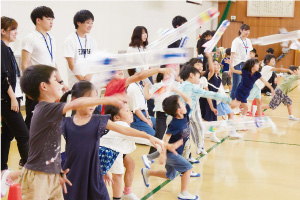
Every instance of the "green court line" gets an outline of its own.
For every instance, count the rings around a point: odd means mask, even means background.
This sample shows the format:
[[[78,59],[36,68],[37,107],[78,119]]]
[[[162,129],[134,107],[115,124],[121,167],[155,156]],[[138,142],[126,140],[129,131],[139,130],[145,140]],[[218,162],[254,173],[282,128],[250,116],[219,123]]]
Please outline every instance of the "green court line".
[[[250,140],[243,140],[243,141],[258,142],[262,143],[277,144],[291,145],[294,146],[300,146],[300,144],[293,144],[287,143],[273,142],[264,141]]]
[[[153,195],[161,189],[170,182],[173,180],[167,180],[165,181],[150,192],[142,198],[141,199],[141,200],[145,200],[152,196]],[[227,136],[223,138],[220,143],[218,143],[214,145],[209,149],[208,148],[207,153],[211,152],[214,149],[221,144],[230,137],[228,136]],[[206,155],[200,155],[200,156],[196,158],[198,160],[205,156]],[[177,172],[177,174],[175,178],[181,173]]]

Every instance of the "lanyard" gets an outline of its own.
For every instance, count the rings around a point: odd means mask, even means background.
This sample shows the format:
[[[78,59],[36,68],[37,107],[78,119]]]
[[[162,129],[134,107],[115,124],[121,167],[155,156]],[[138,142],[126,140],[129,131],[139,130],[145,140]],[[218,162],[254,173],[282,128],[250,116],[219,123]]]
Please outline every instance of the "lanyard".
[[[79,37],[77,33],[78,32],[75,32],[77,36],[78,40],[80,44],[81,50],[84,56],[85,59],[86,57],[86,52],[87,54],[86,49],[87,41],[87,37],[85,34],[85,49],[83,50],[81,42]]]
[[[144,98],[146,106],[147,104],[147,102],[142,89],[141,87],[143,86],[139,85],[141,84],[135,83],[139,88]]]
[[[244,42],[242,38],[241,39],[241,35],[240,38],[242,41],[246,51],[246,57],[247,55],[247,51],[248,47],[247,44],[247,40],[245,38],[246,45]]]
[[[10,47],[8,47],[8,49],[11,54],[11,58],[13,62],[15,68],[16,76],[19,77],[19,75],[17,63],[15,59],[14,55]],[[0,41],[4,44],[5,44],[3,41],[3,40]]]
[[[52,40],[49,34],[47,33],[48,36],[50,41],[51,51],[50,50],[46,39],[44,35],[41,33],[41,35],[42,35],[44,39],[48,50],[51,57],[51,61],[53,61],[52,47],[52,43],[51,40]]]

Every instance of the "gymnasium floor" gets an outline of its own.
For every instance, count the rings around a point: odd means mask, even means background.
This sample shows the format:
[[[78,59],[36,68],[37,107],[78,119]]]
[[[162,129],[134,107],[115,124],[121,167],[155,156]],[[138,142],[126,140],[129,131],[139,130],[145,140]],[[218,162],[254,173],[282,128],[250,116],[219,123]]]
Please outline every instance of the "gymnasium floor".
[[[200,199],[207,200],[217,200],[221,199],[240,200],[249,200],[256,199],[271,200],[294,199],[300,199],[300,122],[290,121],[287,119],[288,115],[287,110],[282,104],[275,110],[268,110],[265,112],[276,124],[278,129],[276,133],[272,133],[272,129],[267,129],[259,130],[255,133],[241,132],[245,137],[241,140],[229,140],[226,132],[220,132],[216,134],[220,139],[223,138],[220,144],[210,142],[209,138],[205,138],[205,144],[208,154],[203,157],[198,157],[200,164],[194,165],[193,171],[201,173],[201,177],[197,178],[191,178],[189,189],[190,193],[199,195]],[[148,152],[149,147],[138,145],[137,150],[131,154],[136,162],[135,176],[133,186],[133,191],[140,199],[153,199],[157,200],[164,199],[176,199],[180,189],[180,176],[176,177],[173,181],[166,181],[160,178],[150,178],[150,187],[148,188],[144,185],[140,170],[144,166],[140,156]],[[14,170],[17,170],[20,157],[17,150],[16,141],[12,141],[9,159],[9,167]],[[295,116],[300,118],[300,85],[288,95],[293,99],[293,111]],[[154,163],[151,169],[164,169],[164,167]],[[264,96],[263,103],[268,103],[272,97]],[[278,81],[279,83],[283,80],[279,77]],[[196,150],[192,147],[192,154]],[[109,191],[111,195],[110,187]]]

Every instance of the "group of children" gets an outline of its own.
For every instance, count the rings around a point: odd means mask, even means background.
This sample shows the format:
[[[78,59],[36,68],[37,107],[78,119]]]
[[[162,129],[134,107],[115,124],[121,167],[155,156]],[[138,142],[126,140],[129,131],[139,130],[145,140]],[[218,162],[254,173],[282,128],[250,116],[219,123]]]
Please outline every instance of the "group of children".
[[[100,98],[96,87],[90,82],[92,75],[73,76],[70,90],[63,82],[57,70],[52,47],[54,41],[47,32],[51,30],[54,14],[50,8],[42,6],[33,11],[31,17],[37,29],[25,40],[22,55],[22,65],[23,73],[21,78],[16,68],[13,75],[19,78],[19,86],[27,96],[28,114],[32,115],[29,121],[29,130],[28,157],[22,170],[14,172],[3,168],[1,179],[1,195],[5,194],[10,184],[17,179],[21,186],[22,199],[87,199],[110,199],[106,187],[112,185],[114,199],[139,199],[132,191],[135,162],[130,155],[136,148],[135,143],[140,143],[155,147],[157,151],[152,148],[148,155],[143,155],[142,159],[146,168],[141,168],[141,174],[146,186],[149,187],[149,177],[154,176],[172,180],[176,177],[177,172],[181,172],[181,189],[177,199],[198,199],[198,195],[193,195],[188,192],[188,184],[190,177],[200,177],[199,173],[193,172],[191,163],[200,163],[192,157],[190,135],[196,147],[196,154],[207,154],[204,145],[205,129],[203,121],[217,121],[217,116],[228,115],[228,119],[233,119],[233,109],[242,105],[244,117],[248,111],[247,100],[257,99],[258,116],[261,116],[261,108],[275,109],[281,102],[288,107],[289,119],[298,120],[292,114],[292,101],[287,95],[293,84],[300,76],[300,69],[292,65],[288,70],[274,68],[275,60],[274,55],[267,55],[264,60],[265,65],[260,73],[258,59],[248,57],[252,46],[247,39],[250,27],[244,24],[239,31],[240,37],[234,40],[233,48],[226,50],[226,58],[222,61],[223,71],[222,79],[219,75],[221,68],[210,52],[205,54],[205,67],[201,59],[194,58],[175,70],[169,67],[148,69],[128,74],[133,75],[125,79],[123,70],[114,72],[114,77],[106,87],[105,97]],[[91,29],[94,18],[89,11],[83,10],[75,14],[74,21],[76,32],[71,34],[65,42],[65,56],[71,71],[80,58],[84,59],[97,48],[95,41],[87,34]],[[129,93],[132,85],[141,91],[143,104],[160,88],[167,85],[171,76],[176,76],[171,88],[172,92],[163,99],[155,99],[156,124],[154,136],[131,126],[136,119],[132,112],[132,97],[136,92]],[[291,74],[275,91],[267,81],[274,71],[287,72]],[[261,90],[266,84],[274,95],[268,106],[263,106],[259,103],[261,98]],[[139,50],[147,40],[147,30],[141,26],[139,37],[131,40]],[[222,83],[230,85],[232,72],[234,76],[234,99],[226,95]],[[149,89],[149,84],[142,88],[139,82],[157,74],[157,81]],[[141,116],[148,125],[154,127],[151,118],[144,108],[138,107],[141,111]],[[158,158],[160,163],[165,163],[165,170],[151,170],[151,163]],[[61,134],[66,142],[65,161],[61,163]],[[6,76],[5,83],[7,93],[11,94],[10,85],[15,92],[15,85],[11,85],[11,76]],[[2,30],[3,46],[14,40],[5,38],[9,29]],[[243,138],[234,129],[228,134],[232,138]],[[217,143],[221,142],[213,131],[209,139]],[[94,112],[99,105],[103,105],[101,115]],[[181,24],[187,21],[178,15],[174,19],[179,20]],[[167,125],[167,116],[171,116],[172,120]],[[71,116],[66,116],[68,111],[73,111]],[[66,101],[71,94],[71,102]],[[123,179],[126,186],[122,190]],[[40,57],[48,54],[47,59]],[[238,55],[245,51],[246,55]],[[126,93],[130,94],[130,98],[126,97]],[[65,93],[61,95],[62,88]],[[43,44],[37,43],[43,40]],[[31,57],[44,60],[36,60]]]

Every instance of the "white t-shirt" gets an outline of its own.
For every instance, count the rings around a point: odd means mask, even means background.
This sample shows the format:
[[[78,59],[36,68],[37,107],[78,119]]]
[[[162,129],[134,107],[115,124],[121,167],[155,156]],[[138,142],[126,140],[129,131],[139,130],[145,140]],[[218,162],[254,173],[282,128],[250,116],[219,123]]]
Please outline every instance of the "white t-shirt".
[[[30,65],[42,64],[47,65],[54,67],[55,67],[55,62],[56,46],[54,37],[50,34],[48,33],[46,38],[47,44],[46,43],[44,38],[42,34],[36,30],[34,30],[23,40],[22,45],[22,50],[26,50],[27,52],[31,53]],[[51,59],[51,54],[50,56],[51,48],[51,44],[52,46],[52,53],[53,59]],[[48,43],[48,47],[47,49],[47,45]]]
[[[253,48],[252,45],[251,40],[247,38],[243,41],[242,41],[241,37],[237,37],[233,40],[231,48],[231,52],[235,53],[234,56],[233,62],[233,66],[235,66],[242,62],[244,62],[250,58],[250,52]]]
[[[79,43],[79,41],[76,33],[74,32],[68,36],[64,42],[63,49],[64,47],[64,57],[69,57],[73,58],[75,62],[74,63],[75,65],[79,62],[86,58],[88,57],[97,50],[97,43],[95,39],[88,34],[86,34],[86,38],[83,38],[79,37],[80,41]],[[77,82],[79,81],[75,76],[73,72],[70,69],[67,63],[68,81],[68,86],[71,87]],[[85,58],[84,57],[84,52],[85,54]]]
[[[147,64],[147,58],[146,54],[139,54],[147,51],[147,49],[142,47],[137,48],[139,47],[128,47],[127,52],[128,53],[134,53],[134,55],[132,55],[132,56],[128,58],[128,62],[133,63],[133,62],[136,63],[141,63],[139,64],[143,65]],[[149,66],[143,66],[145,67],[139,68],[138,67],[137,72],[142,71],[140,70],[145,70],[149,69]]]
[[[128,86],[127,91],[127,95],[129,99],[129,106],[131,110],[132,110],[134,114],[137,109],[143,110],[148,110],[146,101],[144,96],[142,87],[137,83],[132,83]]]
[[[201,89],[207,88],[208,86],[208,82],[206,78],[207,77],[202,76],[200,79],[200,81],[199,85]]]
[[[265,65],[262,69],[262,71],[260,72],[262,76],[263,79],[267,81],[271,78],[273,71],[271,71],[274,67],[267,65]],[[258,80],[254,83],[258,86],[258,88],[262,89],[266,86],[265,85],[261,80]]]

